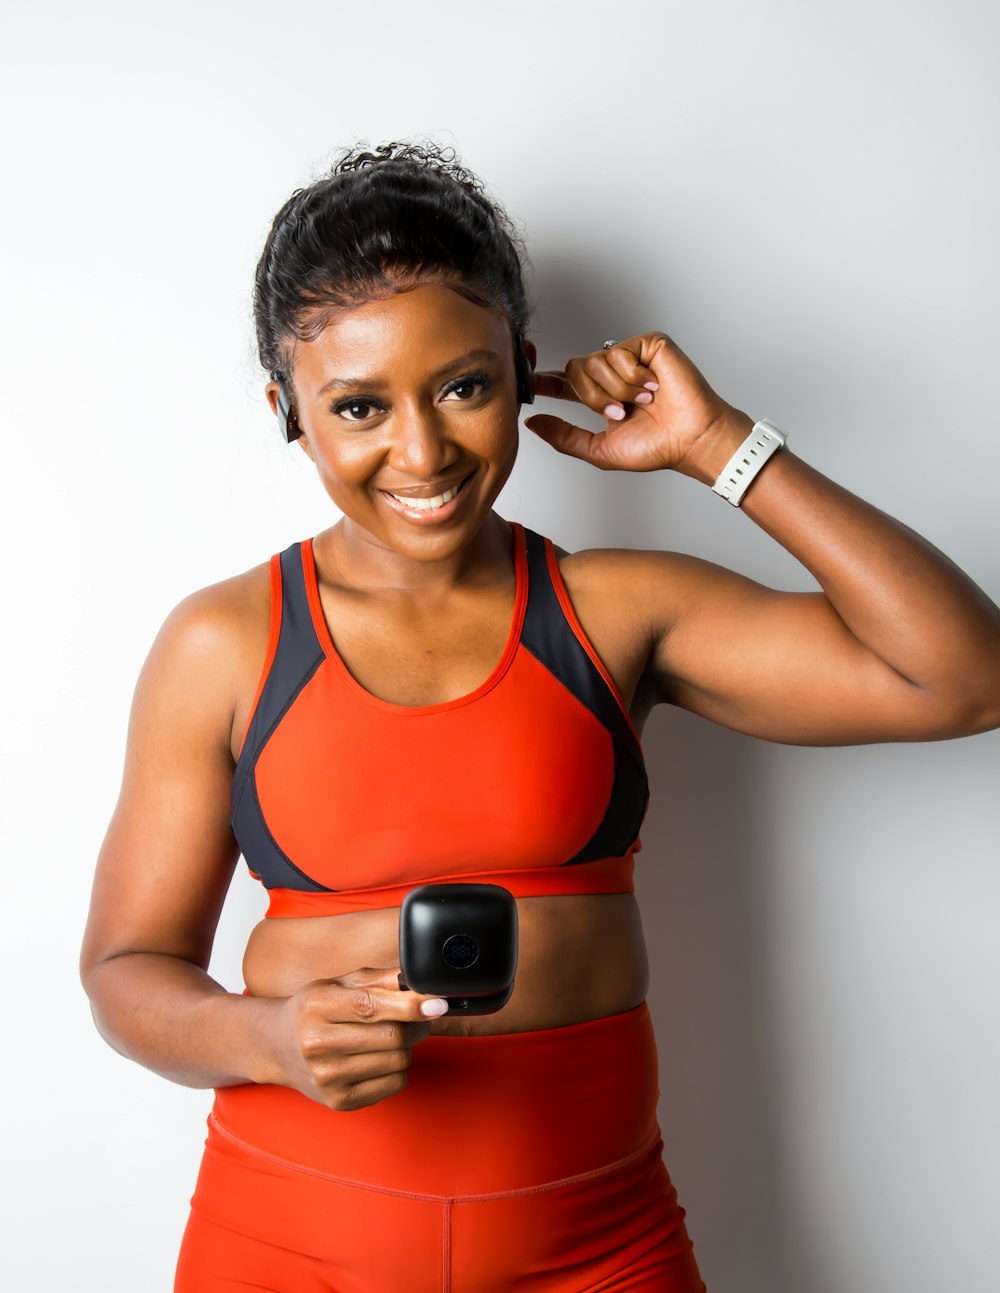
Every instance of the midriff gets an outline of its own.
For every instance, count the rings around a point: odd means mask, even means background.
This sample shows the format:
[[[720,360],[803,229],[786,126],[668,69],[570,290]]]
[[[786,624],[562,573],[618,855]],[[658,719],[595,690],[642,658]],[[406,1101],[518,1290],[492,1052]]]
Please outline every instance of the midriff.
[[[518,966],[512,996],[504,1008],[492,1015],[445,1018],[432,1023],[432,1034],[469,1035],[511,1033],[559,1027],[606,1017],[633,1008],[644,1000],[648,986],[648,963],[638,905],[632,893],[545,896],[516,899],[519,922]],[[286,997],[317,979],[333,979],[360,968],[395,968],[399,966],[398,907],[330,916],[263,919],[250,934],[243,963],[245,985],[255,997]]]

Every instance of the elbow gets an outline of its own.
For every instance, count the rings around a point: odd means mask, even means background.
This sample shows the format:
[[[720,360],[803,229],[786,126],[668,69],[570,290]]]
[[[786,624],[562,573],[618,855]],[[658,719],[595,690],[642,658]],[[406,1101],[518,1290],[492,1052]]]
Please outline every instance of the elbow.
[[[108,958],[94,954],[85,943],[81,953],[79,964],[79,974],[81,985],[89,1003],[91,1017],[98,1033],[109,1046],[119,1054],[125,1055],[122,1045],[114,1036],[103,1016],[105,1012],[104,995],[101,990],[103,979],[101,971]]]
[[[991,662],[994,667],[984,670],[975,676],[975,684],[969,689],[962,707],[961,719],[964,724],[964,734],[972,735],[997,729],[1000,725],[1000,646]]]
[[[117,1038],[112,1030],[103,1023],[97,1003],[91,998],[90,1005],[90,1012],[93,1023],[98,1034],[109,1047],[116,1053],[127,1059],[132,1059],[123,1042]]]
[[[931,739],[947,739],[974,735],[1000,728],[1000,682],[994,685],[981,687],[955,695],[937,698],[933,708],[933,723],[935,730],[929,734]]]
[[[79,978],[89,1003],[91,1017],[99,1035],[115,1052],[127,1058],[132,1058],[127,1043],[127,1021],[134,1016],[137,1002],[131,967],[122,959],[129,954],[101,944],[91,938],[85,938],[79,961]]]
[[[91,1004],[92,1014],[94,1009],[94,995],[96,971],[100,962],[90,954],[85,943],[79,959],[78,971],[80,982],[84,992]]]
[[[966,728],[963,735],[972,735],[990,731],[1000,728],[1000,696],[992,699],[990,703],[976,707],[966,716]]]
[[[90,930],[84,936],[79,958],[78,971],[81,985],[91,1004],[91,1008],[93,1013],[101,977],[101,968],[116,955],[113,950],[100,946]]]

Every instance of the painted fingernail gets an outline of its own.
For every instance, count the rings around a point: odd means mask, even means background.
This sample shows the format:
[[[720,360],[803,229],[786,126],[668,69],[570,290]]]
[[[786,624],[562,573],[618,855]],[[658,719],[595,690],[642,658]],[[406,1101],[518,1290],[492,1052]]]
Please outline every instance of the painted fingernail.
[[[439,1017],[448,1011],[448,1004],[446,1000],[440,999],[433,999],[422,1003],[420,1009],[422,1014],[427,1017]]]
[[[640,404],[647,404],[652,402],[653,398],[653,393],[644,390],[636,395],[634,402]]]
[[[603,409],[604,416],[610,419],[617,420],[622,420],[626,416],[625,411],[620,405],[610,404]]]
[[[655,391],[659,389],[659,384],[655,381],[651,381],[644,384],[646,388],[652,391]]]

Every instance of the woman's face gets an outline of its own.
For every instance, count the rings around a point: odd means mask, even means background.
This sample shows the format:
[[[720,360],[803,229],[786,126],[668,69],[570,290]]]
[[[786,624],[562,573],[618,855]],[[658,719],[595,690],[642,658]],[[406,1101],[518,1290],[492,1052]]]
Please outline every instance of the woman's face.
[[[416,560],[431,561],[454,555],[478,534],[513,466],[518,444],[518,407],[510,325],[498,310],[480,307],[441,283],[426,283],[338,313],[317,340],[297,345],[293,371],[294,401],[302,434],[299,442],[315,464],[325,489],[356,536]],[[266,387],[272,407],[276,407],[276,383]]]

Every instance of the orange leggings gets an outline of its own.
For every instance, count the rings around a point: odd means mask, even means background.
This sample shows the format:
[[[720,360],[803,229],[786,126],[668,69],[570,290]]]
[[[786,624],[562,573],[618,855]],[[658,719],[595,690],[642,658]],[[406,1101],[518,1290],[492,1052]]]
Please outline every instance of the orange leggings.
[[[704,1293],[681,1208],[665,1167],[656,1115],[658,1062],[646,1003],[610,1018],[549,1030],[481,1037],[429,1037],[415,1046],[406,1089],[371,1107],[335,1113],[286,1088],[251,1085],[219,1089],[209,1123],[209,1135],[177,1268],[175,1293],[500,1293],[516,1288],[531,1293]]]

